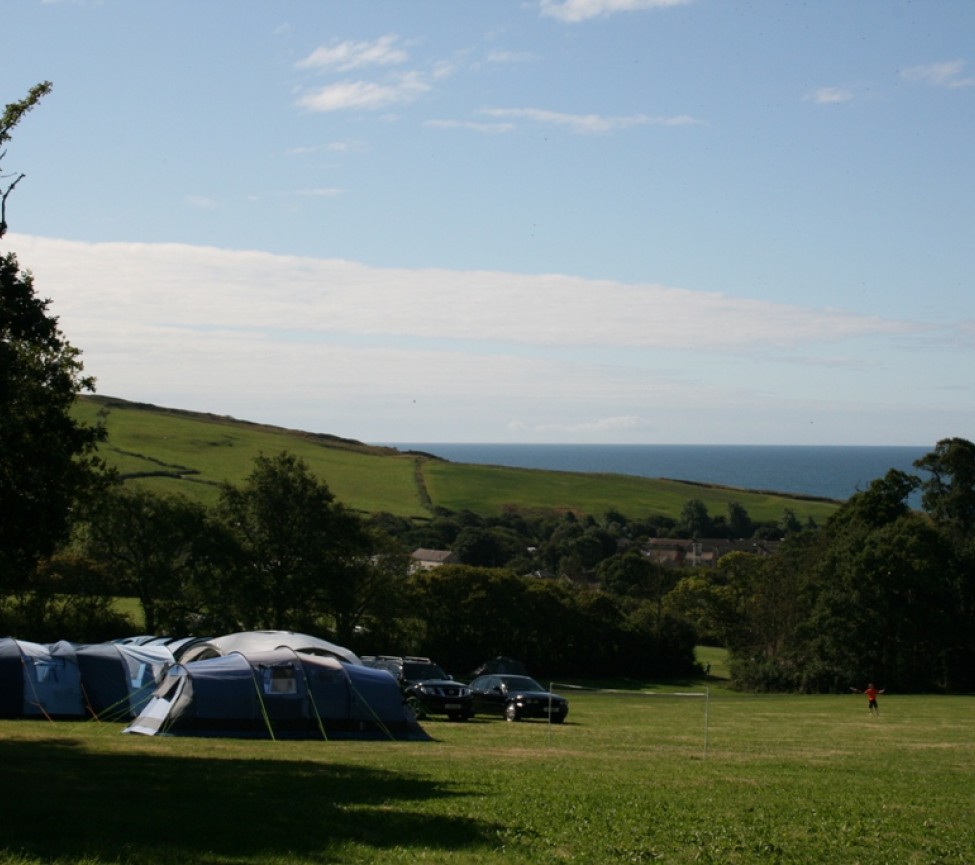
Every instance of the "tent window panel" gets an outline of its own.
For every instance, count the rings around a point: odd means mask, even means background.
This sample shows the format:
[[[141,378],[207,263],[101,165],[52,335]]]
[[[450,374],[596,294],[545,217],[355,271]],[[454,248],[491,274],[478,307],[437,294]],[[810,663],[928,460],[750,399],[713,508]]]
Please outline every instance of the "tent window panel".
[[[130,683],[131,687],[137,689],[143,686],[146,681],[146,664],[129,661],[128,664]]]
[[[264,689],[266,694],[279,695],[298,694],[296,669],[291,665],[282,665],[264,669]]]
[[[60,681],[59,670],[64,663],[56,660],[34,659],[34,668],[35,680],[39,683],[55,683]]]
[[[133,688],[140,688],[146,681],[146,663],[139,661],[132,657],[124,656],[124,660],[128,671],[130,686]]]

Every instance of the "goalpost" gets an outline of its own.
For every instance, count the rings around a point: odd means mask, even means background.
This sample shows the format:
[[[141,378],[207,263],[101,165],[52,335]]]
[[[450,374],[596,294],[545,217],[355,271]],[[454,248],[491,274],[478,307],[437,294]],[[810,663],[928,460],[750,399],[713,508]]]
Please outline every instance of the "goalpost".
[[[706,759],[708,755],[709,741],[709,727],[710,689],[706,685],[703,691],[651,691],[588,687],[569,683],[552,681],[549,688],[550,692],[558,691],[609,697],[616,696],[640,700],[645,699],[649,701],[660,700],[695,700],[701,703],[703,716],[700,722],[703,729],[702,757]],[[549,735],[551,735],[551,721],[549,721]],[[574,716],[570,712],[569,719]]]

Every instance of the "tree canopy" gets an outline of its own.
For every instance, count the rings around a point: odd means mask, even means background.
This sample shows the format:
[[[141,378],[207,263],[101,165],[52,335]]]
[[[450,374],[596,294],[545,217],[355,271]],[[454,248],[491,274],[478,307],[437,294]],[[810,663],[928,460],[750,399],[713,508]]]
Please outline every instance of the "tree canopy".
[[[14,253],[0,254],[0,590],[21,591],[39,558],[50,554],[67,536],[76,505],[97,483],[104,467],[94,452],[103,431],[75,421],[69,412],[78,393],[94,390],[94,379],[84,374],[80,351],[69,343],[49,309],[50,300],[38,298],[30,271],[22,271]],[[0,122],[0,147],[10,140],[12,130],[51,88],[48,82],[33,88],[25,100],[7,105]],[[6,199],[23,175],[18,175],[1,190],[4,209],[0,235],[5,228]]]
[[[12,131],[24,117],[30,111],[39,103],[42,98],[50,93],[53,88],[52,82],[46,81],[32,87],[24,99],[6,105],[0,119],[0,177],[6,184],[0,186],[0,239],[4,236],[7,229],[6,214],[8,197],[17,185],[24,177],[24,173],[8,175],[2,175],[2,162],[6,152],[3,147],[12,137]]]

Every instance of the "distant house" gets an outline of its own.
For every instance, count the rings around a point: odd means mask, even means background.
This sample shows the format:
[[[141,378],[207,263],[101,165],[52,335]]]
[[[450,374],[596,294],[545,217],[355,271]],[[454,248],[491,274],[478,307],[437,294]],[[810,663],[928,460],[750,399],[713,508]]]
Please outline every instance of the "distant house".
[[[643,554],[653,562],[671,567],[714,567],[722,556],[732,552],[745,552],[760,555],[775,555],[779,542],[763,540],[696,539],[653,538],[648,540],[643,549]]]
[[[447,564],[455,564],[458,560],[456,556],[451,550],[438,550],[434,549],[418,548],[411,553],[411,571],[428,570]]]

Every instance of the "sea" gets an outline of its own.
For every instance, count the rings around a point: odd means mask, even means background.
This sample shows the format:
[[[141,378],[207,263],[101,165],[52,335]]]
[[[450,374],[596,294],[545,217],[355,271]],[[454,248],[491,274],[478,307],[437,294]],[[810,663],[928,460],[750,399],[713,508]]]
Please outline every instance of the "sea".
[[[390,447],[427,453],[455,462],[593,473],[608,473],[708,483],[744,489],[786,493],[840,500],[844,500],[893,469],[925,477],[913,466],[913,462],[931,451],[934,446],[803,446],[727,445],[613,445],[427,443],[386,443]]]

